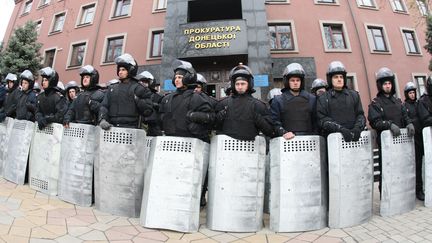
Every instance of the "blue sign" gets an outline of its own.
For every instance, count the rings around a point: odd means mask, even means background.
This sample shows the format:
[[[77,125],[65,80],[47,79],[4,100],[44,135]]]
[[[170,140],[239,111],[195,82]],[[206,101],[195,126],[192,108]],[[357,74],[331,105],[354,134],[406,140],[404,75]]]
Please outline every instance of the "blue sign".
[[[163,90],[166,91],[172,91],[176,90],[175,86],[172,84],[172,80],[166,80],[164,81]]]
[[[268,75],[254,75],[254,86],[259,87],[268,87],[269,85],[269,80]]]

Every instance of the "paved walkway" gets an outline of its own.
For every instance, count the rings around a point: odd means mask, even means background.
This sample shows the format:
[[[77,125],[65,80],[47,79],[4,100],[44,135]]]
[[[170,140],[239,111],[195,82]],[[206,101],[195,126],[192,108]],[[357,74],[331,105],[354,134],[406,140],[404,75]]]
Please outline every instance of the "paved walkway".
[[[259,243],[272,242],[276,243],[287,242],[317,242],[321,243],[346,242],[432,242],[432,209],[424,207],[418,200],[416,209],[409,213],[394,217],[384,218],[377,215],[379,208],[379,202],[375,199],[374,206],[374,217],[370,222],[356,227],[340,229],[331,229],[327,228],[317,231],[298,233],[273,233],[268,228],[268,215],[265,215],[265,227],[262,231],[255,233],[227,233],[212,231],[205,227],[205,210],[201,214],[201,226],[199,232],[191,234],[186,234],[175,232],[149,229],[139,226],[139,219],[120,217],[101,212],[93,208],[81,207],[66,203],[55,197],[50,197],[30,189],[28,185],[18,186],[0,178],[0,243],[6,242],[15,243],[49,243],[53,242],[64,243],[98,243],[109,242],[124,243],[191,242],[195,243],[226,242],[246,242]]]

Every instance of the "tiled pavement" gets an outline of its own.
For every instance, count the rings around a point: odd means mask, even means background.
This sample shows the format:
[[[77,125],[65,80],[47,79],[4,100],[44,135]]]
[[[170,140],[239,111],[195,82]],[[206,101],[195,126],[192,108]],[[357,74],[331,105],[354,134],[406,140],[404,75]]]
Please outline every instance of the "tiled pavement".
[[[256,243],[273,242],[277,243],[284,242],[315,242],[319,243],[346,242],[432,242],[432,209],[424,207],[418,200],[416,209],[409,213],[394,217],[384,218],[377,215],[379,210],[378,201],[374,201],[374,218],[368,223],[351,228],[337,229],[331,229],[327,228],[316,231],[297,233],[273,233],[268,228],[268,215],[264,215],[266,227],[262,231],[255,233],[228,233],[212,231],[205,227],[205,210],[201,214],[200,224],[202,223],[199,232],[190,234],[144,228],[139,225],[139,219],[119,217],[98,211],[93,208],[79,207],[62,201],[54,197],[49,197],[30,189],[28,185],[18,186],[0,178],[0,243],[6,242],[15,243],[49,243],[53,242],[64,243],[101,243],[106,242],[127,243],[188,242],[199,243],[222,242],[251,242]]]

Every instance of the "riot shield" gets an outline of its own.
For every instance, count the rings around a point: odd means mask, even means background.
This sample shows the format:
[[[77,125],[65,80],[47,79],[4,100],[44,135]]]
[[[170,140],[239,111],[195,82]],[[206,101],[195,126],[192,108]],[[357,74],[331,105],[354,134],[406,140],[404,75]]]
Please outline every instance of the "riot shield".
[[[401,135],[394,138],[390,131],[386,130],[381,133],[381,144],[382,166],[382,171],[381,175],[382,181],[382,186],[380,210],[380,214],[383,216],[390,216],[403,213],[408,212],[414,209],[416,200],[415,191],[415,160],[414,137],[409,137],[407,134],[407,129],[401,129]]]
[[[6,156],[5,163],[4,178],[16,184],[22,185],[25,183],[25,179],[29,156],[30,147],[34,133],[35,123],[30,121],[22,120],[17,120],[15,119],[13,123],[12,130],[9,139]]]
[[[198,230],[199,226],[200,200],[204,172],[206,171],[208,164],[209,144],[195,138],[163,136],[153,137],[148,165],[145,176],[144,191],[140,221],[142,226],[150,228],[156,228],[173,230],[183,232],[194,232]]]
[[[29,165],[29,182],[31,188],[49,195],[57,195],[58,191],[59,164],[60,160],[61,144],[63,133],[63,127],[61,124],[51,123],[42,130],[40,130],[36,127],[30,150]]]
[[[332,133],[327,137],[328,151],[329,177],[329,228],[339,228],[355,226],[366,222],[372,217],[373,197],[373,150],[372,143],[374,139],[370,131],[362,131],[360,140],[356,142],[345,142],[340,133]]]
[[[425,195],[425,199],[424,203],[426,207],[432,207],[432,127],[425,127],[422,132],[423,133],[424,155],[424,172],[425,178],[424,183]]]
[[[12,127],[14,119],[10,118],[11,117],[7,117],[4,121],[0,123],[0,176],[4,176],[4,169],[7,151],[10,134],[12,130]]]
[[[95,186],[95,203],[96,209],[116,215],[130,217],[138,217],[140,213],[143,189],[144,163],[144,156],[145,138],[146,134],[144,130],[127,128],[119,128],[113,127],[108,130],[102,130],[99,126],[96,129],[96,139],[98,144],[97,153],[94,166]]]
[[[324,138],[319,136],[297,136],[289,141],[281,137],[272,139],[270,143],[271,169],[271,173],[270,177],[272,188],[271,192],[270,219],[270,229],[277,232],[292,232],[314,230],[320,229],[327,226],[328,196],[326,150]]]
[[[83,124],[70,123],[69,128],[65,128],[63,132],[63,137],[61,147],[61,154],[58,187],[58,195],[59,199],[82,206],[91,206],[92,202],[93,174],[93,169],[96,147],[95,126]]]
[[[264,138],[258,136],[252,141],[244,141],[235,139],[225,135],[218,135],[212,138],[211,147],[208,182],[207,227],[212,230],[236,232],[255,232],[260,230],[262,226],[265,174],[265,159],[266,143]]]

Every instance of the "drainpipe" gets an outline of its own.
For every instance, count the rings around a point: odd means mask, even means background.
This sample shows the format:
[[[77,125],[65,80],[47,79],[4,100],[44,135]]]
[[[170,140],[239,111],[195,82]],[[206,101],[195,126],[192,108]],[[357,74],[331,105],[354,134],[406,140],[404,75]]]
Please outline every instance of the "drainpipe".
[[[93,51],[91,56],[91,60],[90,62],[92,66],[95,66],[94,62],[95,52],[97,49],[97,43],[100,30],[101,24],[104,14],[107,0],[104,0],[102,6],[102,11],[98,20],[98,22],[96,26],[95,39],[94,37],[93,47],[94,45]]]
[[[360,47],[360,51],[364,69],[365,74],[367,83],[369,99],[369,101],[372,100],[372,96],[370,86],[368,74],[368,70],[366,64],[364,52],[364,48],[362,42],[360,38],[359,30],[356,22],[353,10],[351,4],[351,0],[347,0],[347,3],[349,7],[350,12],[354,25],[356,32],[357,38],[359,42]]]

